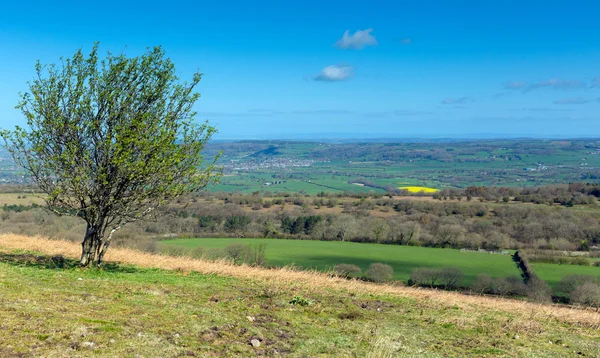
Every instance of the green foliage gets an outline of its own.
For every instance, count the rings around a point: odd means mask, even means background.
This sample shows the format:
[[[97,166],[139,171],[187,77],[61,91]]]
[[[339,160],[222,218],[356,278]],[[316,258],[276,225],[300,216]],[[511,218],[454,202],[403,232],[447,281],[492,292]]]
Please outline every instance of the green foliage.
[[[105,231],[114,232],[129,222],[136,221],[164,203],[186,192],[197,191],[218,179],[214,162],[205,165],[202,154],[203,148],[217,129],[206,124],[195,124],[193,107],[200,95],[193,90],[201,78],[201,73],[194,73],[191,83],[179,83],[174,66],[159,46],[149,50],[140,57],[127,58],[124,54],[116,56],[109,53],[104,60],[99,60],[97,43],[87,58],[78,50],[72,58],[62,59],[60,65],[48,65],[36,64],[36,77],[29,85],[29,91],[22,93],[18,107],[26,118],[27,128],[16,127],[14,131],[2,130],[1,135],[14,160],[46,195],[47,207],[59,214],[73,214],[85,220],[88,226],[84,243],[81,264],[87,265],[97,257],[99,263],[110,242],[111,234],[105,239]]]
[[[247,216],[243,215],[233,215],[226,219],[224,226],[224,229],[228,232],[232,233],[236,232],[240,232],[247,228],[247,226],[251,223],[251,219]]]
[[[243,264],[247,264],[253,266],[267,266],[266,251],[266,244],[256,244],[256,245],[237,243],[233,243],[224,248],[224,250],[228,258],[232,260],[237,265]]]
[[[296,295],[298,296],[294,296],[289,302],[289,304],[303,306],[309,306],[313,304],[313,301],[309,299],[302,297],[304,296]]]

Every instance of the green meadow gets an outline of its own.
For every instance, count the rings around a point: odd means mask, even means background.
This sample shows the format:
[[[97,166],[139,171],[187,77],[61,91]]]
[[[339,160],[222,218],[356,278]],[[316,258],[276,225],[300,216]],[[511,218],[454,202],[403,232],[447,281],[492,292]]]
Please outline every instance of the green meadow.
[[[544,263],[532,263],[533,268],[538,277],[547,282],[550,286],[555,287],[563,277],[573,275],[585,275],[600,276],[600,267],[572,265],[564,265]]]
[[[233,243],[256,244],[266,244],[266,252],[269,265],[279,267],[291,265],[306,269],[325,270],[330,270],[338,264],[344,263],[358,265],[364,272],[371,263],[379,262],[387,264],[394,268],[394,278],[405,282],[409,279],[413,269],[421,267],[441,268],[446,267],[456,267],[464,272],[464,285],[470,284],[478,274],[484,273],[494,277],[520,276],[520,273],[510,255],[491,254],[474,252],[463,252],[459,250],[390,245],[329,241],[263,239],[198,238],[197,238],[195,239],[178,239],[162,241],[161,245],[167,246],[171,245],[191,249],[199,247],[207,248],[224,248]]]

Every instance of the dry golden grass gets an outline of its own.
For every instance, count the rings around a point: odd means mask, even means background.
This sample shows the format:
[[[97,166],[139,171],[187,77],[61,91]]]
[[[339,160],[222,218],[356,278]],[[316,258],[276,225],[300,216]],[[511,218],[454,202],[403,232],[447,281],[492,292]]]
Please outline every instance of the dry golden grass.
[[[40,196],[44,194],[33,193],[35,194],[28,193],[22,194],[24,193],[0,193],[0,206],[7,205],[21,205],[28,206],[34,204],[41,205],[45,205],[44,199]]]
[[[515,329],[521,329],[525,331],[536,330],[536,319],[550,319],[600,330],[600,313],[596,310],[571,307],[559,305],[545,305],[509,299],[466,295],[459,293],[399,286],[373,284],[361,281],[341,279],[321,272],[301,271],[288,268],[269,269],[234,265],[224,262],[215,262],[179,257],[156,255],[123,248],[111,248],[107,254],[106,260],[136,265],[141,267],[173,270],[192,271],[204,274],[211,274],[227,276],[285,286],[296,286],[308,291],[325,291],[329,289],[351,292],[380,294],[417,299],[425,306],[459,308],[469,312],[477,312],[483,310],[490,312],[498,311],[513,314],[515,319],[505,323]],[[3,233],[0,237],[0,247],[11,250],[26,250],[51,255],[62,255],[76,259],[80,254],[80,245],[71,242],[40,237],[29,237]],[[468,320],[468,314],[462,318]],[[453,322],[460,326],[462,322]]]

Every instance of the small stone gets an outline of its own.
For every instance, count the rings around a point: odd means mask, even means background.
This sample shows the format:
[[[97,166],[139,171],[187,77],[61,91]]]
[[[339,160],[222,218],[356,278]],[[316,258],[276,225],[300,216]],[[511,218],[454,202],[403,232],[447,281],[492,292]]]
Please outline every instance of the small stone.
[[[261,344],[259,340],[257,339],[252,339],[250,342],[253,347],[260,347],[260,343]]]
[[[95,343],[91,342],[83,342],[82,341],[81,346],[84,347],[88,348],[93,349],[93,348],[95,345]]]
[[[514,340],[519,339],[519,335],[517,334],[516,333],[513,337],[513,339],[516,339]]]
[[[251,322],[254,322],[255,321],[255,317],[250,316],[246,316],[247,320]]]
[[[137,335],[137,337],[143,337],[144,336],[142,332],[138,332]]]
[[[110,339],[109,342],[110,343],[114,343],[117,342],[113,339]]]
[[[80,277],[76,280],[81,281],[84,279]]]
[[[180,338],[180,334],[176,333],[172,336],[177,339]]]

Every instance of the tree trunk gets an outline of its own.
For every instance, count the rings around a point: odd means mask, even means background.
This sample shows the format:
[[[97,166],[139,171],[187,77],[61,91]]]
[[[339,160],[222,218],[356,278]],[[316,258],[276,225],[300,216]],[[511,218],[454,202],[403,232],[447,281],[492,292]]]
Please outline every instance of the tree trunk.
[[[80,261],[80,266],[85,267],[90,265],[95,259],[98,251],[99,239],[99,234],[98,229],[88,224],[83,242],[82,243],[82,253]]]
[[[110,238],[103,243],[103,244],[98,246],[98,250],[97,261],[96,263],[97,267],[100,267],[103,261],[104,256],[110,245]]]

